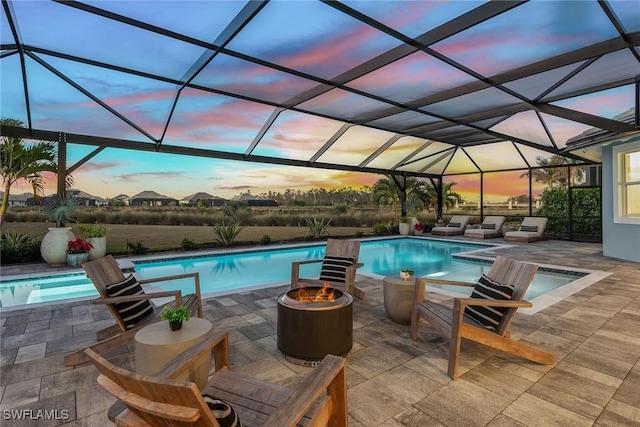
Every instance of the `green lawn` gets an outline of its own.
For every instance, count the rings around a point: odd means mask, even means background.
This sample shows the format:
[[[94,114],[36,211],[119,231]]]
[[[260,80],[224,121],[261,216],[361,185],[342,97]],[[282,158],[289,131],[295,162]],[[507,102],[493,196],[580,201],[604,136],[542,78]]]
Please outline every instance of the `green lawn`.
[[[219,246],[211,226],[182,226],[160,225],[133,225],[109,224],[110,231],[107,237],[107,253],[125,253],[127,249],[126,241],[140,242],[151,251],[159,251],[180,249],[182,240],[186,237],[206,247]],[[234,245],[253,244],[260,242],[264,235],[270,236],[272,243],[278,242],[304,239],[308,232],[307,227],[287,227],[247,226],[240,233]],[[19,222],[10,222],[3,225],[2,232],[7,232],[13,230],[20,232],[28,232],[34,235],[39,234],[44,235],[52,224]],[[355,236],[359,231],[369,236],[373,234],[371,228],[353,227],[329,227],[328,232],[330,237],[346,237]],[[76,231],[78,223],[71,226]]]

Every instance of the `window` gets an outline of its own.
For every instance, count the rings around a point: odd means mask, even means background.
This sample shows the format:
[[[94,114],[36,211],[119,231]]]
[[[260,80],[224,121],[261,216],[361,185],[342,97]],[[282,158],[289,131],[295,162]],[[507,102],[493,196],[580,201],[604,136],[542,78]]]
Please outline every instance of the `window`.
[[[614,222],[640,224],[640,141],[619,146],[613,148],[614,158],[614,170],[616,178],[617,190],[614,194],[617,196],[614,200]]]

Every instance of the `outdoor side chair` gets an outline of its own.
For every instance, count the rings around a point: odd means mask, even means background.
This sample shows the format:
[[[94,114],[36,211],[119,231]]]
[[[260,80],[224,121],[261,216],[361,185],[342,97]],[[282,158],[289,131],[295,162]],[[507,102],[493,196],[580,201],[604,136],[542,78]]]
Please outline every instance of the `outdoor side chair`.
[[[173,308],[183,305],[187,307],[193,315],[202,316],[199,275],[195,273],[191,273],[144,280],[138,280],[132,275],[125,277],[118,263],[110,254],[104,257],[81,264],[83,268],[101,296],[90,303],[94,304],[105,304],[115,320],[116,324],[97,332],[97,343],[89,347],[98,354],[107,354],[133,342],[136,332],[145,326],[160,320],[160,314],[166,305]],[[141,285],[166,281],[177,280],[191,277],[194,281],[194,294],[182,295],[180,290],[149,293],[144,293]],[[72,366],[90,361],[83,349],[67,355],[65,359],[65,365]],[[170,297],[175,299],[163,305],[155,306],[149,300]]]

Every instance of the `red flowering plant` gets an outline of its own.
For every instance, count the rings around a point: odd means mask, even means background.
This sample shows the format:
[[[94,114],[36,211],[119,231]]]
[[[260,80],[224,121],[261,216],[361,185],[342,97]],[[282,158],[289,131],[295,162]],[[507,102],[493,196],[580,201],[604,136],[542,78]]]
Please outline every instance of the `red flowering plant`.
[[[89,241],[81,239],[83,238],[79,238],[75,240],[69,240],[67,246],[67,253],[71,254],[82,253],[88,253],[93,247],[92,243]]]
[[[425,225],[421,223],[416,223],[415,226],[414,225],[416,231],[424,231]]]

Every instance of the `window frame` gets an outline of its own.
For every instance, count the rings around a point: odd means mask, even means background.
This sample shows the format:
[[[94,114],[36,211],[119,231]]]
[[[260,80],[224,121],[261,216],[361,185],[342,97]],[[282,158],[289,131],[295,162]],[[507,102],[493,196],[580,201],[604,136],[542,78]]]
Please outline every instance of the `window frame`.
[[[614,223],[633,224],[640,225],[640,214],[635,214],[631,215],[626,213],[627,194],[626,189],[631,185],[640,185],[640,181],[626,181],[625,170],[625,155],[632,153],[640,152],[640,141],[633,141],[635,142],[615,146],[612,151],[613,175],[614,180],[613,183],[614,188],[613,219]]]

